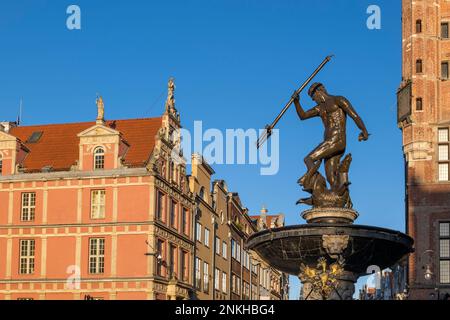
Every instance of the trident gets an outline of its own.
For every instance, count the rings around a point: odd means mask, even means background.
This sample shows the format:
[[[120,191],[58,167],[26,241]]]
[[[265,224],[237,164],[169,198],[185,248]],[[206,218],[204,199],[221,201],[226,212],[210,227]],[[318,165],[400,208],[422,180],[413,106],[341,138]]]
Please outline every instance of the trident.
[[[304,89],[321,70],[331,59],[334,56],[332,55],[326,57],[323,61],[311,75],[301,86],[294,94],[286,105],[283,109],[271,124],[266,126],[264,132],[258,140],[257,143],[258,150],[268,139],[271,135],[274,128],[292,104],[294,101],[295,97],[299,95]]]

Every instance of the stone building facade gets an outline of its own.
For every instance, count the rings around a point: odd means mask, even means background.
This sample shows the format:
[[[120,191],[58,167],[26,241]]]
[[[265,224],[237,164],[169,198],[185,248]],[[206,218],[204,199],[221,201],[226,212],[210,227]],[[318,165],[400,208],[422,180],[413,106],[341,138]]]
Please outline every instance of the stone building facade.
[[[406,221],[408,234],[415,239],[415,253],[410,256],[408,267],[408,279],[411,299],[425,299],[436,298],[450,291],[450,182],[449,169],[450,89],[449,72],[450,50],[449,28],[450,18],[450,0],[402,0],[402,80],[398,93],[398,123],[403,135],[403,146],[405,161],[406,191]]]
[[[102,98],[97,99],[97,120],[92,122],[27,126],[6,122],[0,125],[0,300],[56,300],[103,299],[107,300],[184,299],[221,300],[250,298],[260,299],[259,289],[250,296],[246,283],[259,283],[258,268],[252,277],[244,269],[251,262],[244,248],[245,238],[256,229],[256,224],[250,219],[237,196],[229,192],[224,181],[212,181],[213,169],[198,156],[194,155],[190,175],[186,172],[187,162],[179,146],[180,116],[175,106],[174,83],[170,79],[164,114],[160,117],[109,121],[104,120],[105,108]],[[242,222],[245,228],[233,226],[232,220]],[[232,271],[244,281],[237,281]]]

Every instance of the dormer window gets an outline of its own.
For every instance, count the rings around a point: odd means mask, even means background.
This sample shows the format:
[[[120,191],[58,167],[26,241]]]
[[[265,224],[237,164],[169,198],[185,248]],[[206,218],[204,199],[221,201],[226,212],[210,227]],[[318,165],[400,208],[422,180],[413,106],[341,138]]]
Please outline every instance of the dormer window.
[[[104,169],[104,165],[105,153],[104,149],[101,147],[99,147],[94,150],[94,170],[100,170]]]

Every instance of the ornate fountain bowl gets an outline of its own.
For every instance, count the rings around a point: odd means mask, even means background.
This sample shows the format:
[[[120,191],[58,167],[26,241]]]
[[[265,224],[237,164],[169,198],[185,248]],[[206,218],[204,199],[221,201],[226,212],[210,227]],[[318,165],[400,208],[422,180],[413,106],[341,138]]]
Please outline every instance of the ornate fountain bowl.
[[[382,270],[392,266],[404,257],[413,251],[413,239],[400,232],[376,227],[347,224],[312,224],[289,226],[281,228],[264,230],[249,237],[247,241],[247,248],[253,250],[269,264],[282,272],[298,276],[302,264],[309,266],[316,266],[318,257],[325,257],[331,261],[337,257],[336,252],[345,259],[345,270],[359,276],[367,274],[367,267],[376,266]]]

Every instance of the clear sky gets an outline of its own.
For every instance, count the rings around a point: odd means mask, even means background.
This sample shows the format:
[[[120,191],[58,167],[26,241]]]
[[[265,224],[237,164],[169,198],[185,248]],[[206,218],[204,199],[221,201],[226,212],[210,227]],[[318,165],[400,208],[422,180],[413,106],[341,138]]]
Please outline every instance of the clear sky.
[[[350,120],[348,127],[348,151],[354,155],[350,173],[352,197],[355,207],[360,213],[359,223],[404,230],[404,174],[400,132],[396,123],[396,91],[401,79],[401,1],[383,0],[325,0],[317,1],[283,0],[175,0],[169,1],[16,0],[0,2],[0,120],[16,120],[20,96],[24,98],[23,125],[64,122],[93,121],[96,116],[95,98],[97,92],[103,94],[107,119],[117,119],[159,116],[163,111],[168,77],[176,77],[176,98],[183,125],[190,130],[195,120],[203,120],[203,128],[261,128],[272,121],[294,90],[329,53],[337,55],[316,79],[326,84],[330,93],[345,96],[353,103],[372,135],[367,143],[357,142],[359,131]],[[288,224],[301,224],[300,212],[307,208],[294,205],[298,198],[305,196],[295,182],[305,171],[302,158],[322,140],[323,127],[319,119],[300,122],[293,107],[280,122],[280,172],[273,176],[261,176],[257,165],[215,165],[216,179],[225,179],[230,189],[239,193],[244,204],[255,215],[264,203],[272,213],[284,212]],[[66,9],[71,3],[81,7],[81,30],[66,29]],[[366,27],[367,7],[376,3],[381,9],[381,30],[370,30]],[[298,298],[298,280],[292,278],[291,298]],[[302,94],[302,101],[306,108],[314,106],[308,95]]]

